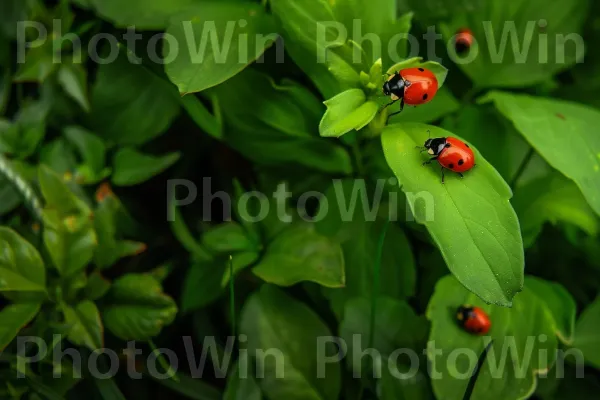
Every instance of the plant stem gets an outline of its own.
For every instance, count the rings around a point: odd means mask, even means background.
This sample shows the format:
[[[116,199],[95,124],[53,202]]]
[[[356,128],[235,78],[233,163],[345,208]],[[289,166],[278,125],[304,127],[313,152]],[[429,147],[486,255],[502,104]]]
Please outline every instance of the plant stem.
[[[463,397],[463,400],[470,400],[479,374],[482,366],[493,343],[493,338],[486,346],[483,351],[479,358],[472,375],[468,383],[467,388]]]
[[[230,315],[232,326],[232,336],[236,337],[236,327],[235,304],[235,300],[234,281],[233,260],[230,254],[229,259],[230,277],[229,281],[230,295]]]
[[[530,146],[529,150],[512,179],[510,183],[511,190],[515,191],[514,190],[516,185],[519,179],[525,170],[531,160],[533,156],[535,151],[534,151],[533,147]]]
[[[152,340],[149,340],[148,343],[150,346],[153,352],[157,358],[159,363],[165,370],[170,376],[170,378],[176,382],[179,382],[179,378],[176,376],[176,372],[172,367],[164,358],[162,354],[163,353],[160,353]]]

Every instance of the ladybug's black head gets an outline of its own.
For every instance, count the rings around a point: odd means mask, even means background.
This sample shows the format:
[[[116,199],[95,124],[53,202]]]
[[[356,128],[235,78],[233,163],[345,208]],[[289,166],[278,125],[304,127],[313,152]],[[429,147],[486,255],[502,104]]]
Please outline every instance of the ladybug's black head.
[[[404,91],[406,82],[404,80],[399,74],[395,74],[390,77],[383,85],[383,93],[387,96],[391,96],[392,100],[396,101],[404,97]]]
[[[459,322],[464,322],[468,320],[472,317],[473,310],[473,307],[465,305],[461,305],[463,306],[458,307],[456,316]]]
[[[434,139],[429,139],[425,142],[424,147],[428,150],[428,154],[436,156],[440,154],[445,147],[446,143],[446,138],[432,138]]]
[[[385,82],[383,86],[383,93],[387,96],[391,95],[391,91],[390,82],[388,81],[389,82]]]

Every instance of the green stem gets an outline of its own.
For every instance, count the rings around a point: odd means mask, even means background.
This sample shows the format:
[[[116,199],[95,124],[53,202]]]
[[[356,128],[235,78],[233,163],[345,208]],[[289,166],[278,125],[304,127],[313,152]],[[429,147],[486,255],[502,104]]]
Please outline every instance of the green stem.
[[[479,358],[472,375],[468,383],[468,385],[462,400],[470,400],[477,380],[482,367],[484,362],[491,347],[493,343],[493,338],[486,346],[483,351]]]
[[[179,382],[179,378],[176,376],[176,372],[171,366],[164,358],[162,354],[163,353],[160,353],[155,345],[152,340],[149,340],[148,342],[153,352],[157,358],[159,363],[164,370],[168,373],[175,382]]]
[[[535,152],[533,148],[534,147],[530,147],[528,152],[524,158],[515,174],[512,179],[510,183],[510,186],[513,192],[519,179],[525,170],[532,158]]]
[[[235,298],[234,281],[234,277],[233,260],[230,254],[229,259],[230,277],[229,281],[230,295],[230,315],[232,326],[232,333],[235,339],[236,333],[236,326],[235,303]]]
[[[474,86],[462,97],[463,102],[468,103],[472,102],[473,98],[479,93],[480,89],[479,87],[475,86]]]
[[[359,141],[357,140],[352,146],[352,152],[356,168],[356,170],[357,174],[361,177],[365,175],[365,170],[362,158],[362,155],[360,150]]]

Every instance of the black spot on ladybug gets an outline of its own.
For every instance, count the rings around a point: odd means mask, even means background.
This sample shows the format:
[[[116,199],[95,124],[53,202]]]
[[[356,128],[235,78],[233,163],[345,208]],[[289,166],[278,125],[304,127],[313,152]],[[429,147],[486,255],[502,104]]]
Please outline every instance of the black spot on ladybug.
[[[450,148],[451,146],[451,144],[450,143],[446,143],[445,146],[446,148]]]
[[[462,159],[461,158],[458,162],[458,164],[459,166],[464,164],[464,160]]]
[[[454,163],[453,165],[452,163],[447,166],[451,169],[455,168],[454,167]]]
[[[423,72],[425,70],[422,68],[418,68],[419,71]]]
[[[424,94],[422,98],[424,99],[422,100],[426,100],[428,98],[428,94],[426,94],[428,93]]]
[[[469,148],[471,147],[469,145],[465,143],[465,145],[468,149]]]

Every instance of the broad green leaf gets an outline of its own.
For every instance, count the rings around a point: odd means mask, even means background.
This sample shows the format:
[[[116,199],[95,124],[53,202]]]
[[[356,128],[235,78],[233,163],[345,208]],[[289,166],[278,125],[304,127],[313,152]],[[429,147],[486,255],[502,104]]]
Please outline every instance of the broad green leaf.
[[[580,104],[545,98],[538,98],[526,95],[521,95],[495,91],[488,94],[481,101],[493,101],[498,110],[507,118],[513,122],[516,128],[539,154],[553,167],[575,182],[595,212],[600,215],[600,136],[594,134],[596,127],[600,125],[600,111]]]
[[[68,338],[74,344],[87,347],[92,350],[103,348],[103,327],[99,312],[95,303],[89,300],[85,300],[73,307],[65,306],[64,311],[66,324],[69,325]]]
[[[19,206],[22,202],[22,198],[20,194],[12,183],[7,180],[4,176],[0,176],[0,217],[12,211]]]
[[[36,101],[27,101],[18,111],[12,124],[5,121],[0,125],[0,151],[14,156],[21,159],[26,158],[33,154],[45,136],[46,130],[46,120],[50,109],[48,101],[42,98]]]
[[[408,123],[387,126],[382,135],[382,144],[387,161],[409,199],[409,204],[417,221],[425,225],[441,252],[451,272],[468,288],[487,302],[510,307],[514,295],[522,289],[524,262],[523,246],[517,217],[510,203],[511,190],[501,177],[474,147],[476,166],[465,173],[464,180],[450,171],[446,172],[445,184],[441,183],[439,165],[421,165],[430,157],[419,152],[416,147],[421,146],[428,139],[428,129],[433,137],[457,136],[440,128],[419,124]]]
[[[378,111],[379,105],[375,102],[371,101],[367,101],[365,94],[361,89],[350,89],[326,101],[327,110],[323,117],[319,126],[320,135],[326,137],[339,137],[352,130],[360,130],[372,120]]]
[[[265,49],[271,46],[277,38],[273,17],[267,13],[262,5],[253,3],[224,1],[206,1],[198,4],[193,12],[185,13],[181,20],[173,19],[166,32],[180,44],[187,43],[186,51],[180,51],[173,61],[166,64],[166,71],[169,78],[178,88],[181,94],[199,92],[217,85],[232,77],[261,56]],[[170,45],[165,47],[165,57],[169,57],[170,52],[179,51],[180,45],[174,47]]]
[[[152,276],[145,274],[127,274],[116,280],[113,284],[107,298],[108,304],[102,311],[105,326],[116,336],[124,340],[148,340],[159,334],[164,326],[172,323],[177,313],[177,307],[173,299],[163,292],[160,284]]]
[[[184,313],[198,309],[212,302],[224,293],[224,287],[229,281],[229,255],[219,255],[212,259],[197,261],[190,265],[184,281],[181,297],[181,311]],[[240,252],[232,255],[234,274],[257,261],[260,255],[255,251],[249,252]]]
[[[585,362],[597,368],[600,368],[600,335],[598,335],[600,327],[600,297],[597,297],[596,300],[585,308],[579,317],[576,324],[573,347],[583,352]]]
[[[576,225],[590,235],[596,236],[600,229],[598,217],[586,201],[581,192],[574,182],[567,179],[559,174],[555,173],[546,177],[534,181],[516,190],[513,204],[519,218],[525,246],[530,247],[541,232],[543,224],[547,221],[553,224],[564,222]]]
[[[129,1],[125,4],[118,0],[89,0],[89,2],[96,12],[100,16],[110,21],[119,27],[125,28],[133,25],[138,29],[143,29],[160,30],[167,27],[170,18],[198,4],[198,0],[171,0],[167,2],[160,0],[133,0]]]
[[[289,296],[273,285],[265,285],[247,300],[241,315],[240,333],[247,335],[248,340],[247,344],[248,354],[258,354],[257,369],[264,372],[264,377],[258,382],[266,398],[273,399],[306,400],[338,400],[340,389],[340,364],[336,362],[318,366],[325,356],[333,356],[337,350],[328,328],[310,308]],[[278,349],[276,357],[270,354],[266,349]],[[317,377],[318,367],[322,368],[322,376]]]
[[[246,352],[240,355],[238,362],[234,365],[228,378],[223,400],[262,400],[262,395],[260,387],[257,381],[251,372],[243,373],[240,368],[240,364],[244,366],[244,371],[251,370],[252,361]]]
[[[521,165],[524,161],[530,148],[527,143],[514,128],[493,106],[471,105],[462,106],[459,112],[443,120],[442,127],[459,135],[474,145],[481,153],[496,169],[507,182],[512,182]]]
[[[25,58],[25,62],[18,65],[18,69],[13,78],[13,82],[18,83],[44,83],[55,72],[58,67],[58,63],[54,59],[54,44],[52,40],[44,40],[39,46],[28,48]]]
[[[86,70],[80,65],[76,64],[64,64],[60,66],[57,77],[58,81],[68,95],[74,100],[87,112],[89,112],[90,107],[88,95]]]
[[[366,58],[360,63],[356,65],[351,62],[354,48],[347,40],[352,38],[344,37],[345,26],[336,20],[329,1],[325,0],[316,0],[309,3],[290,0],[274,0],[270,2],[273,13],[278,21],[285,44],[286,51],[294,61],[308,75],[318,88],[324,98],[330,98],[344,90],[360,86],[359,70],[363,69],[368,70]]]
[[[0,292],[13,291],[37,291],[44,292],[46,284],[46,273],[43,261],[35,247],[10,228],[4,227],[0,227]]]
[[[447,115],[458,111],[461,106],[458,100],[453,96],[451,91],[445,87],[439,89],[434,99],[427,103],[416,107],[405,106],[404,110],[399,114],[392,116],[389,121],[390,123],[403,122],[409,122],[432,123]],[[389,112],[397,111],[392,108]]]
[[[434,398],[429,380],[425,373],[418,371],[413,376],[408,366],[399,366],[397,372],[392,369],[386,368],[382,368],[382,377],[379,382],[380,400],[433,400]],[[406,374],[410,378],[405,378],[402,374]],[[394,371],[394,376],[391,371]]]
[[[211,90],[217,96],[226,123],[224,139],[231,146],[252,161],[264,166],[300,165],[323,172],[349,174],[352,170],[352,164],[348,152],[335,141],[324,140],[318,136],[318,127],[324,108],[320,100],[304,86],[288,80],[283,80],[280,85],[276,85],[269,76],[252,69],[247,69],[235,77]],[[253,102],[248,102],[247,98],[252,98]]]
[[[160,77],[143,66],[135,64],[128,60],[128,56],[122,50],[115,62],[99,65],[96,81],[92,88],[91,103],[91,112],[89,116],[90,128],[103,138],[122,145],[139,145],[151,140],[165,131],[178,114],[180,106],[177,91],[165,78]]]
[[[388,210],[389,205],[382,203],[383,187],[379,182],[376,187],[366,186],[364,181],[351,180],[336,181],[326,192],[327,212],[323,219],[315,224],[318,232],[331,238],[341,244],[344,256],[345,287],[332,289],[323,288],[324,295],[328,298],[335,313],[341,319],[345,303],[355,297],[371,298],[373,282],[374,261],[377,257],[378,245],[384,226],[383,220],[377,216]],[[416,275],[415,262],[409,242],[405,234],[396,224],[392,223],[388,228],[383,249],[378,286],[378,295],[399,299],[411,297],[415,292]]]
[[[574,0],[567,3],[550,3],[544,0],[512,0],[509,5],[505,0],[488,0],[472,2],[452,14],[452,18],[446,23],[441,24],[440,29],[444,37],[444,42],[450,41],[460,28],[469,27],[473,32],[476,42],[464,58],[451,56],[462,70],[472,79],[476,87],[519,87],[528,86],[545,81],[556,73],[583,59],[584,51],[583,42],[576,39],[586,16],[587,0]]]
[[[167,154],[163,156],[155,156],[142,153],[131,147],[126,147],[118,150],[114,157],[112,181],[116,186],[131,186],[139,184],[148,180],[166,170],[179,160],[181,154],[177,152]]]
[[[226,222],[205,232],[202,237],[202,243],[211,253],[226,254],[230,254],[241,251],[255,250],[256,246],[248,236],[246,232],[242,226],[235,222]]]
[[[421,316],[417,316],[409,305],[405,302],[386,297],[378,297],[376,304],[376,313],[372,346],[377,352],[372,362],[366,362],[358,356],[368,349],[370,344],[371,300],[366,298],[356,298],[346,303],[343,320],[340,325],[340,336],[346,343],[348,347],[347,359],[351,361],[351,366],[354,371],[354,375],[361,374],[360,376],[373,376],[373,366],[376,366],[376,377],[380,374],[380,369],[389,369],[388,362],[393,356],[397,349],[410,349],[421,352],[425,345],[428,327],[428,322]]]
[[[101,272],[95,272],[89,275],[84,291],[85,298],[90,300],[95,301],[103,297],[109,290],[112,284],[99,273]]]
[[[65,138],[60,137],[44,144],[40,150],[40,163],[46,165],[56,172],[63,175],[69,173],[76,169],[77,163],[77,158],[74,150],[70,144]]]
[[[18,335],[19,331],[35,317],[40,309],[41,304],[37,303],[22,303],[20,304],[11,304],[3,308],[0,312],[0,351],[3,351],[10,342]]]
[[[299,223],[289,227],[279,234],[268,246],[266,252],[258,264],[252,270],[254,274],[267,282],[276,284],[280,286],[290,286],[303,281],[312,281],[326,287],[343,287],[345,283],[343,252],[340,245],[315,231],[315,227],[310,223]]]
[[[561,304],[556,297],[558,293],[552,285],[540,279],[530,286],[530,277],[525,280],[525,289],[515,297],[512,309],[488,305],[466,290],[453,277],[447,276],[439,281],[427,310],[427,316],[432,324],[429,340],[428,356],[433,370],[437,371],[439,379],[432,379],[432,385],[437,398],[450,399],[462,399],[473,368],[479,356],[491,337],[494,341],[480,372],[471,398],[526,399],[535,391],[537,375],[547,372],[555,362],[558,343],[556,335],[566,336],[561,330],[564,326],[563,321],[575,313],[573,302],[561,287],[560,291],[566,294],[568,302]],[[490,332],[484,337],[468,333],[461,328],[455,318],[456,309],[462,304],[469,304],[483,308],[492,322]],[[547,304],[546,295],[550,294],[552,307],[557,306],[561,308],[551,310]]]

